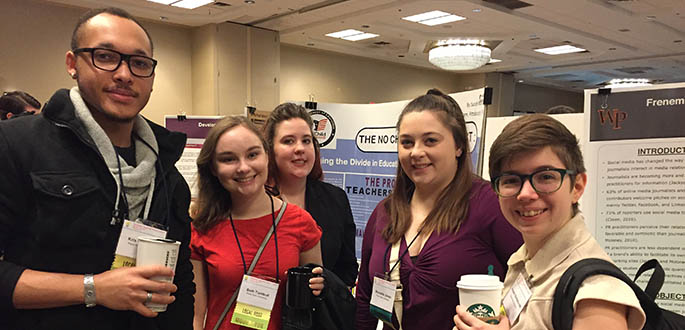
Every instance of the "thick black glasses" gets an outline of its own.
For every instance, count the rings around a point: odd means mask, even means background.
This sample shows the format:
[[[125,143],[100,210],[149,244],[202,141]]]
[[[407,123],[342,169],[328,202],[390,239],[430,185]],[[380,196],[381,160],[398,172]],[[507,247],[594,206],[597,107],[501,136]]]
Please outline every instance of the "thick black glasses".
[[[102,48],[80,48],[72,50],[74,54],[86,52],[91,54],[92,63],[97,68],[105,71],[112,72],[117,70],[121,64],[124,60],[128,65],[130,72],[135,76],[143,78],[151,77],[154,73],[157,61],[149,57],[141,55],[124,54],[110,49]]]
[[[525,175],[505,173],[494,178],[492,182],[496,193],[501,197],[513,197],[519,194],[526,180],[529,181],[533,189],[538,193],[547,194],[555,192],[562,186],[565,174],[572,175],[576,174],[576,171],[572,170],[552,168],[545,168],[536,171],[530,174]]]

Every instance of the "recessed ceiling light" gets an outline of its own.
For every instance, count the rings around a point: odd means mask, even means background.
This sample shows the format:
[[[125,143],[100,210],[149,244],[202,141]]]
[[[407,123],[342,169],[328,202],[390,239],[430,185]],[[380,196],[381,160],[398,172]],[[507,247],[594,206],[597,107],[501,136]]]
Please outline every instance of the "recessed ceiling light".
[[[522,83],[525,81],[522,79],[517,80],[518,83]]]
[[[367,33],[353,29],[344,30],[332,33],[326,34],[326,36],[352,41],[357,41],[372,38],[379,36],[378,34]]]
[[[488,63],[490,64],[495,63],[502,62],[502,60],[491,58],[489,62]]]
[[[379,36],[378,34],[368,33],[361,33],[363,34],[358,34],[345,37],[344,37],[341,39],[352,41],[356,41],[373,38]]]
[[[549,48],[534,49],[534,51],[542,53],[549,55],[556,55],[572,53],[583,52],[587,51],[588,50],[580,48],[570,45],[560,45],[562,46],[547,47]]]
[[[402,19],[426,25],[433,26],[466,19],[465,17],[460,16],[441,11],[435,10],[436,11],[427,12],[415,15],[404,17]]]
[[[205,5],[213,2],[215,0],[182,0],[172,4],[172,6],[188,9],[194,9]]]
[[[161,4],[168,5],[174,2],[179,1],[177,0],[147,0],[147,1]]]

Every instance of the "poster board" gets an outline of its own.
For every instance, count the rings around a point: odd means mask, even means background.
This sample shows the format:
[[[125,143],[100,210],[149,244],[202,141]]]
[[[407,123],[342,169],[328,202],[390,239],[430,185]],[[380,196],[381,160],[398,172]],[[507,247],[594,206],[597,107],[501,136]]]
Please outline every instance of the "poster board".
[[[585,121],[587,133],[585,161],[588,172],[588,183],[585,193],[587,197],[583,210],[587,218],[594,218],[596,223],[594,233],[598,242],[621,269],[632,277],[643,262],[653,258],[657,258],[664,268],[666,275],[665,283],[657,298],[658,306],[685,315],[685,84],[664,84],[650,87],[615,89],[608,95],[599,95],[597,90],[585,91]]]
[[[197,188],[195,183],[197,170],[196,160],[200,152],[206,136],[208,132],[222,116],[180,116],[165,115],[164,122],[166,128],[171,131],[175,131],[185,133],[187,137],[186,145],[182,154],[181,158],[177,161],[176,166],[179,171],[186,181],[190,188],[192,198],[196,198],[197,194]]]

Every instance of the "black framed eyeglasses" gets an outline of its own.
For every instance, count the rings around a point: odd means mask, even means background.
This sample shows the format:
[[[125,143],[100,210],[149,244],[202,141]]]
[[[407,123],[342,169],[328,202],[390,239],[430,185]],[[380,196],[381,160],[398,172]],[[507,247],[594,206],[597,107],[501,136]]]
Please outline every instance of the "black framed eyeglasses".
[[[574,176],[577,172],[573,170],[553,168],[543,168],[529,174],[519,174],[505,173],[492,179],[492,184],[495,191],[500,197],[513,197],[518,195],[521,191],[525,181],[529,181],[532,187],[537,193],[548,194],[555,192],[560,189],[566,174]]]
[[[157,64],[156,60],[146,56],[141,55],[125,54],[110,49],[102,48],[78,48],[71,51],[75,54],[82,53],[90,53],[93,65],[97,68],[105,71],[112,72],[117,70],[123,60],[127,63],[130,71],[134,76],[142,78],[151,77],[154,73],[155,68]]]

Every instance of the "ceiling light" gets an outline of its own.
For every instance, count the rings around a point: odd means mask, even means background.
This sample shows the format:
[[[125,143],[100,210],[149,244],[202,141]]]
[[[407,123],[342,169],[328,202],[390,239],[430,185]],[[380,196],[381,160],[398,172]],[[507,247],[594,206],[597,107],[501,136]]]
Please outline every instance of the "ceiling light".
[[[622,88],[629,87],[648,86],[652,85],[648,79],[640,78],[621,78],[619,79],[612,79],[608,84],[603,87],[606,88]]]
[[[562,46],[547,47],[549,48],[534,49],[534,51],[542,53],[549,55],[556,55],[572,53],[583,52],[587,51],[588,50],[580,48],[570,45],[560,45]]]
[[[402,19],[426,25],[433,26],[466,19],[465,17],[460,16],[441,11],[435,10],[437,11],[426,12],[424,13],[406,17],[403,17]]]
[[[174,2],[179,1],[177,0],[147,0],[147,1],[161,4],[168,5]]]
[[[476,69],[484,65],[490,61],[491,50],[483,45],[481,41],[475,40],[450,40],[439,42],[437,46],[429,50],[429,62],[442,69],[455,71]]]
[[[340,31],[332,33],[326,34],[326,36],[352,41],[357,41],[372,38],[379,36],[378,34],[368,33],[360,31],[353,29],[348,29],[346,30]]]
[[[352,29],[346,29],[348,30],[344,30],[327,34],[325,35],[327,36],[335,38],[341,38],[357,34],[364,33],[364,32]]]
[[[194,9],[205,5],[214,2],[214,0],[182,0],[172,4],[172,6],[188,9]]]
[[[491,58],[489,62],[488,62],[489,64],[501,62],[502,60]]]
[[[344,37],[341,39],[352,41],[356,41],[373,38],[379,36],[378,34],[368,33],[361,33],[363,34],[358,34],[345,37]]]

